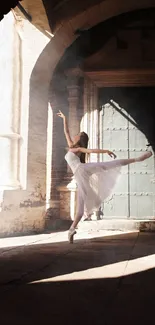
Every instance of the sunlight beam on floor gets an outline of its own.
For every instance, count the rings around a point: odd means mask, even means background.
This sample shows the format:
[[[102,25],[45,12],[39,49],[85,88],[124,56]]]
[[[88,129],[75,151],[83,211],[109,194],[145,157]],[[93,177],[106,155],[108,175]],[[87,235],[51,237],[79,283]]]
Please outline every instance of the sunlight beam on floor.
[[[38,283],[43,282],[50,282],[67,281],[86,280],[108,278],[116,278],[129,275],[134,274],[152,269],[155,267],[155,254],[154,254],[143,257],[137,258],[136,258],[132,260],[127,260],[99,267],[92,268],[85,270],[68,274],[61,275],[49,278],[42,279],[38,281],[30,282],[30,284]]]

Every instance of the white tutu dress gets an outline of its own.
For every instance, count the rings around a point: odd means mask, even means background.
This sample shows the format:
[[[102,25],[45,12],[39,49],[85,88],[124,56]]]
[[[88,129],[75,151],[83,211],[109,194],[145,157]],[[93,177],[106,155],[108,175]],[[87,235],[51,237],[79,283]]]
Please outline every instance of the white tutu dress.
[[[78,189],[78,193],[79,193],[83,200],[88,214],[91,214],[95,210],[99,208],[103,202],[111,193],[115,185],[119,175],[120,175],[120,171],[121,167],[120,160],[115,160],[106,162],[92,163],[80,163],[80,159],[77,155],[70,151],[65,155],[65,159],[70,167],[75,177]]]

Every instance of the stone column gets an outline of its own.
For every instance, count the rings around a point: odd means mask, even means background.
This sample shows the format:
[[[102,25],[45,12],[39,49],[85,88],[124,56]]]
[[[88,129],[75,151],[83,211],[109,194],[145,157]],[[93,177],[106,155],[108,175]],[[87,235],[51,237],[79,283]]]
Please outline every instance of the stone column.
[[[79,98],[80,94],[80,79],[82,75],[82,71],[79,69],[73,69],[66,71],[66,73],[68,81],[67,85],[68,93],[68,100],[69,110],[68,119],[69,129],[71,137],[72,138],[77,134],[80,132],[80,121],[78,115],[78,111],[80,102]],[[67,172],[64,178],[64,180],[57,188],[60,193],[60,218],[70,219],[70,217],[73,221],[74,217],[76,208],[76,192],[77,186],[75,180],[69,167],[68,165],[67,168]]]
[[[84,114],[86,115],[87,112],[87,117],[84,118],[83,124],[85,128],[86,132],[88,132],[89,138],[89,148],[99,148],[99,120],[98,99],[98,89],[94,82],[86,76],[85,75],[84,90]],[[89,162],[95,162],[99,161],[99,155],[93,154],[89,157]],[[96,220],[100,219],[100,208],[97,212],[97,210],[93,212],[93,218],[98,219]],[[90,215],[89,217],[86,210],[85,212],[85,216],[89,221],[90,219]]]
[[[67,85],[68,93],[69,113],[69,124],[71,137],[72,137],[78,133],[79,131],[80,133],[80,121],[78,117],[78,113],[80,102],[80,79],[82,78],[83,74],[82,70],[78,69],[80,68],[74,68],[76,69],[71,69],[66,71],[65,73],[67,77]]]

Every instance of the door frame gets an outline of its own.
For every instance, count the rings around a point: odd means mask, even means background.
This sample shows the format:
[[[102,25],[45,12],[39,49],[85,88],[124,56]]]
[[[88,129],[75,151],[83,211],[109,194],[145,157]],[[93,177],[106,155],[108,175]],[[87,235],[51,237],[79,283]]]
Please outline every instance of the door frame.
[[[90,71],[85,71],[84,74],[93,81],[98,88],[111,87],[154,87],[155,85],[155,68],[151,68],[153,69],[126,69],[110,70]]]

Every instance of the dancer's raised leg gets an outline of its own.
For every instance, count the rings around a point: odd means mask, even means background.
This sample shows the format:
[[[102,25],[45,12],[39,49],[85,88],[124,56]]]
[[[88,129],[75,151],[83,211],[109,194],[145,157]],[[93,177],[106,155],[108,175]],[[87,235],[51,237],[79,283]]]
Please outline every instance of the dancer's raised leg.
[[[122,159],[118,159],[111,161],[100,163],[97,164],[103,164],[103,167],[105,167],[105,169],[110,169],[114,168],[128,165],[133,163],[140,162],[141,162],[147,159],[152,156],[152,152],[148,151],[147,152],[140,156],[136,158]]]

